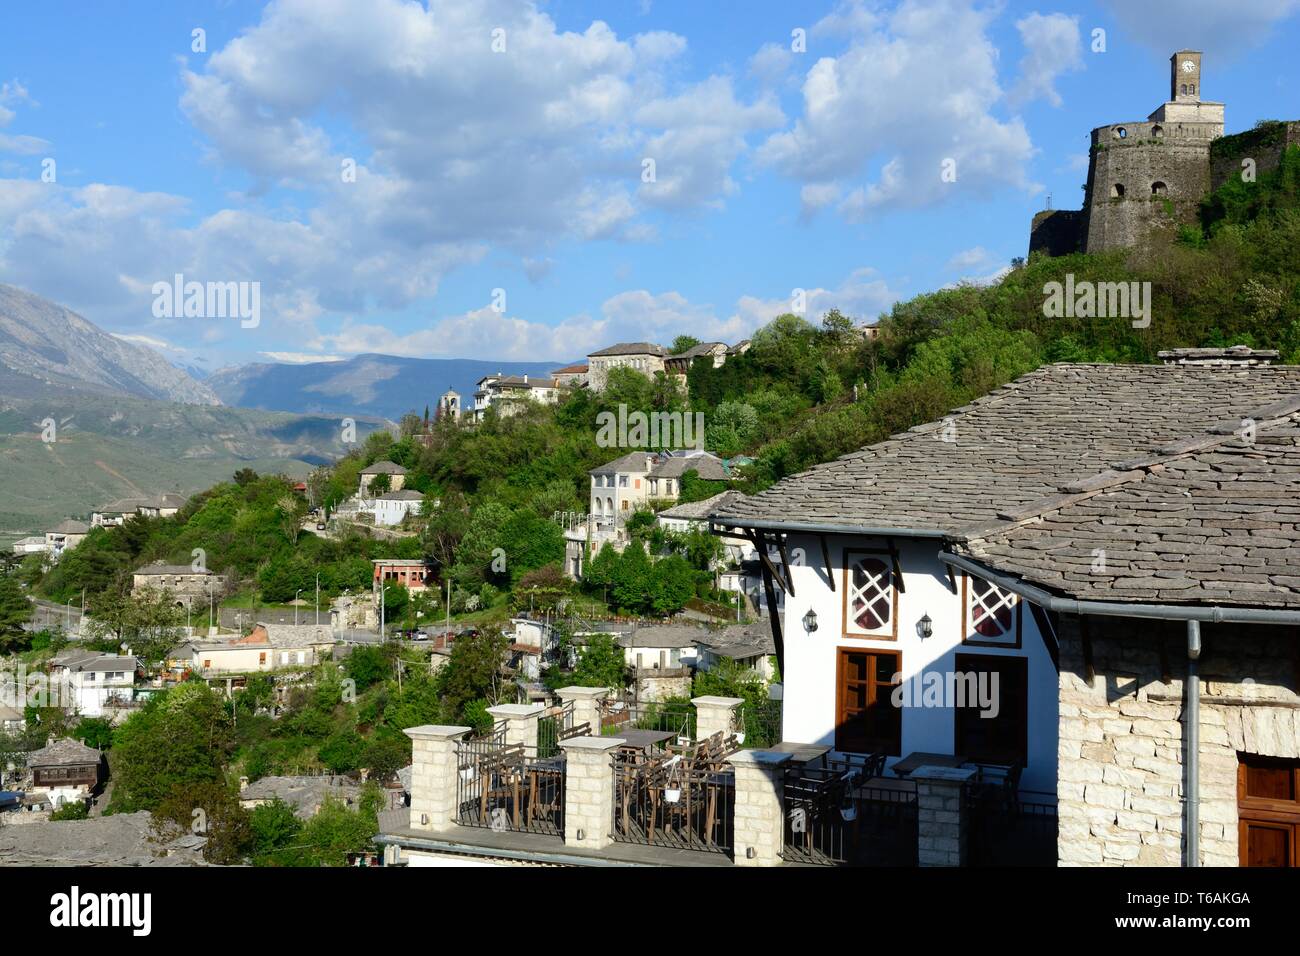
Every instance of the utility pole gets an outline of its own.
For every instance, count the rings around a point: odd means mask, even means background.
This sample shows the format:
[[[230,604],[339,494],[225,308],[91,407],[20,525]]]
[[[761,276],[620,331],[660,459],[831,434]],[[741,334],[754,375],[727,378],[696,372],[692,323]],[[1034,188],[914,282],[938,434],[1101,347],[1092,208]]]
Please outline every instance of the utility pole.
[[[316,574],[315,583],[315,623],[318,628],[319,626],[319,601],[320,593],[319,584],[320,574],[319,570]]]
[[[301,593],[302,589],[298,589],[295,593],[294,604],[294,610],[295,618],[294,622],[295,628],[298,624],[299,596]]]

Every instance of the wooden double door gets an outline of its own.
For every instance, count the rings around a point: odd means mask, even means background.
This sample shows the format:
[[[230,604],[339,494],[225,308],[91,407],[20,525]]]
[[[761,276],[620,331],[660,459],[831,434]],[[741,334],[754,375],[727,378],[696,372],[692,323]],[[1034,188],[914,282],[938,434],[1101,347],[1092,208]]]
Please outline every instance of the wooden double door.
[[[1239,756],[1238,775],[1239,845],[1239,865],[1254,867],[1300,867],[1300,761],[1243,754]]]

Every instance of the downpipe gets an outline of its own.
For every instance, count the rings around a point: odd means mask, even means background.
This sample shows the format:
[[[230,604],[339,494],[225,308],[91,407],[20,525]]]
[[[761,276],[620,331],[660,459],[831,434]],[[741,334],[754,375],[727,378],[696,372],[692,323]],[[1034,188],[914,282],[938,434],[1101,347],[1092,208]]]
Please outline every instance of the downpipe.
[[[1186,741],[1185,772],[1185,825],[1186,867],[1199,867],[1199,785],[1200,693],[1199,663],[1202,647],[1199,620],[1187,620],[1187,669],[1185,715]]]

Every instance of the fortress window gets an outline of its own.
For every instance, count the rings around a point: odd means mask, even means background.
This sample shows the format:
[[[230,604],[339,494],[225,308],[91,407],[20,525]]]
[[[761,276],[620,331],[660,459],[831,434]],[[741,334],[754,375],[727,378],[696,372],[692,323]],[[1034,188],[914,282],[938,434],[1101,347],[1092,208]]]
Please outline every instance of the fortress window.
[[[1163,127],[1157,124],[1152,127],[1152,132],[1153,138],[1162,138],[1164,134]]]
[[[1114,133],[1114,137],[1122,139],[1127,137],[1127,129],[1123,127],[1119,127],[1115,129]]]
[[[1123,184],[1117,183],[1112,185],[1111,192],[1111,198],[1123,198],[1125,194],[1125,188]]]
[[[1160,181],[1155,181],[1151,187],[1151,192],[1153,196],[1161,196],[1165,195],[1167,191],[1167,187],[1165,183]]]

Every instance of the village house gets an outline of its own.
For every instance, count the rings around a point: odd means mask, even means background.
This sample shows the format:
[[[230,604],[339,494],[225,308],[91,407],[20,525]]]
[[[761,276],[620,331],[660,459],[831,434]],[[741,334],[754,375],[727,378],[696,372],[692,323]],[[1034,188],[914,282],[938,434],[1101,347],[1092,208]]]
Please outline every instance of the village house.
[[[729,350],[727,344],[720,342],[708,342],[695,345],[683,352],[665,357],[664,368],[666,374],[675,377],[683,386],[690,369],[696,359],[704,359],[710,361],[712,367],[717,368],[724,364],[728,356]]]
[[[588,354],[587,385],[594,391],[604,391],[609,373],[613,368],[630,368],[650,378],[654,377],[655,373],[664,371],[664,361],[669,353],[661,346],[646,342],[632,343],[618,343]]]
[[[981,766],[1003,766],[1022,800],[1031,794],[1058,813],[1057,857],[1062,864],[1293,865],[1300,813],[1293,784],[1300,769],[1300,709],[1293,630],[1300,621],[1300,422],[1300,367],[1271,366],[1249,350],[1222,350],[1207,363],[1171,352],[1162,366],[1052,364],[932,422],[785,480],[712,516],[715,531],[749,536],[757,546],[770,593],[778,582],[786,593],[786,613],[774,620],[775,649],[784,679],[784,738],[830,745],[836,753],[884,753],[887,767],[929,761],[954,781],[979,775]],[[771,546],[788,558],[780,567],[765,559]]]
[[[10,546],[10,550],[16,555],[23,555],[47,552],[48,542],[45,535],[39,536],[30,536],[19,539]]]
[[[413,593],[427,589],[432,575],[426,562],[422,559],[407,559],[387,558],[385,559],[371,559],[374,566],[373,584],[376,589],[380,586],[380,582],[390,582],[402,585]]]
[[[530,401],[547,405],[556,403],[561,393],[561,386],[554,378],[506,375],[499,373],[479,379],[474,395],[474,416],[477,421],[482,421],[489,408],[495,408],[500,416],[507,417],[516,413],[522,404]]]
[[[90,531],[90,526],[83,522],[72,519],[67,519],[46,532],[44,537],[45,549],[52,559],[57,560],[67,551],[78,546]]]
[[[376,497],[373,503],[374,524],[382,526],[397,526],[409,515],[421,515],[424,495],[420,492],[410,489],[387,492]]]
[[[81,649],[68,649],[51,660],[51,677],[60,682],[60,693],[70,693],[72,698],[63,705],[71,706],[76,714],[86,717],[102,717],[116,705],[120,707],[129,705],[133,699],[136,673],[141,664],[135,656],[107,654]]]
[[[222,595],[225,583],[223,578],[204,568],[191,565],[173,565],[159,561],[141,567],[133,572],[132,594],[136,595],[147,589],[168,593],[179,607],[184,607],[191,611],[210,604]]]
[[[563,367],[552,372],[552,377],[559,387],[570,388],[587,387],[589,367],[584,362]]]
[[[657,456],[653,452],[635,451],[591,470],[591,493],[590,520],[595,529],[613,532],[619,528],[632,513],[648,501],[649,475],[655,465]]]
[[[168,664],[174,669],[194,672],[206,676],[215,676],[264,672],[285,668],[314,666],[328,655],[336,642],[330,625],[257,623],[245,636],[222,640],[205,640],[195,639],[183,642],[168,654]]]
[[[361,786],[345,776],[326,774],[317,776],[267,776],[250,783],[247,777],[240,777],[239,803],[244,809],[249,810],[279,800],[288,805],[300,820],[308,820],[315,816],[327,799],[337,800],[350,809],[356,809],[360,801]]]
[[[695,471],[699,479],[711,481],[732,481],[732,476],[726,464],[717,456],[705,451],[690,449],[661,453],[655,466],[648,474],[648,498],[660,502],[674,502],[681,496],[681,481],[686,472]]]
[[[138,515],[142,517],[171,517],[178,513],[187,500],[182,494],[167,493],[150,497],[133,497],[118,499],[91,512],[91,527],[108,526],[118,526],[131,517]]]
[[[371,485],[380,474],[388,476],[389,491],[397,491],[403,488],[407,471],[404,467],[393,462],[384,460],[376,462],[364,468],[360,471],[358,493],[362,498],[366,497]]]
[[[44,795],[55,809],[66,804],[87,801],[98,788],[102,778],[103,760],[101,752],[69,737],[50,741],[45,747],[31,753],[27,760],[27,767],[32,776],[31,795]]]

